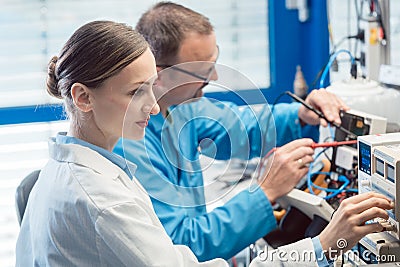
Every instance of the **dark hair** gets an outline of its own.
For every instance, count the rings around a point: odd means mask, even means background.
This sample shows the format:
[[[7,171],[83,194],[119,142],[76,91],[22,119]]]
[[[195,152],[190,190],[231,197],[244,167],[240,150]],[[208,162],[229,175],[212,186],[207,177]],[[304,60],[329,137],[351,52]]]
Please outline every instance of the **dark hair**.
[[[64,98],[67,110],[73,112],[73,104],[70,92],[72,85],[77,82],[81,83],[90,88],[95,88],[102,85],[105,80],[115,75],[145,52],[149,45],[142,36],[131,27],[125,24],[108,21],[93,21],[82,26],[77,30],[73,34],[65,44],[58,57],[53,57],[48,64],[47,91],[51,95],[58,98]]]
[[[152,48],[158,65],[165,64],[171,65],[178,62],[175,62],[181,43],[185,38],[187,34],[193,32],[205,35],[211,34],[214,30],[208,18],[190,9],[178,4],[170,2],[159,2],[142,15],[136,26],[136,30],[143,35]]]

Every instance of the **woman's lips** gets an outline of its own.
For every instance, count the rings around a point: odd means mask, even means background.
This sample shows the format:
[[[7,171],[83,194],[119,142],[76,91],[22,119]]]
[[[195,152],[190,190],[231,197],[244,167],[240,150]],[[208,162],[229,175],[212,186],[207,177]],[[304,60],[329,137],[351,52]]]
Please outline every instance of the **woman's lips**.
[[[147,127],[148,123],[148,120],[146,120],[142,121],[136,122],[139,126],[143,128]]]

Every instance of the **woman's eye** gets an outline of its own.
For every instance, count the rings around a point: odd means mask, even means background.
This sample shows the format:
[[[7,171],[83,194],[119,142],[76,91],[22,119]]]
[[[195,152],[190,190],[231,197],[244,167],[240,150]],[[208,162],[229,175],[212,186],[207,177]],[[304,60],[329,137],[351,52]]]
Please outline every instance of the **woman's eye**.
[[[133,90],[128,94],[132,96],[136,95],[134,96],[139,96],[143,93],[143,89],[140,88],[138,89]]]

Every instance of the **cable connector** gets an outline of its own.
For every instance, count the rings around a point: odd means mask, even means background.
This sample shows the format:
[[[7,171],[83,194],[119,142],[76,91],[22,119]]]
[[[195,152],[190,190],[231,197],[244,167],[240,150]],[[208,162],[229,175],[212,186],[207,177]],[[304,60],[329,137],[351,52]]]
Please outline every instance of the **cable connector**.
[[[335,58],[333,62],[332,61],[332,66],[331,67],[332,71],[337,72],[338,72],[339,68],[338,62],[336,58]]]
[[[363,30],[359,30],[356,36],[354,37],[357,39],[361,41],[362,42],[364,42],[365,36],[365,31]]]
[[[351,65],[351,69],[350,73],[353,78],[356,79],[357,79],[357,71],[358,73],[357,68],[357,63],[355,62],[354,61]]]

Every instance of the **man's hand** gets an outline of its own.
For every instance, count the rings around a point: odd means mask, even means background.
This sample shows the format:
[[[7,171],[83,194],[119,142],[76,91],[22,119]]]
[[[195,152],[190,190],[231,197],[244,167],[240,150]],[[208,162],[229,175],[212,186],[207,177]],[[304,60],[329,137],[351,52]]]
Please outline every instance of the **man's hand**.
[[[340,255],[340,250],[344,252],[352,248],[361,238],[370,233],[383,231],[383,227],[379,223],[365,224],[367,221],[377,217],[385,219],[389,219],[386,210],[393,209],[393,205],[389,199],[383,195],[373,192],[369,192],[345,199],[334,214],[332,220],[319,236],[322,247],[324,251],[331,252],[334,250],[338,251],[337,254],[326,255],[329,256],[333,256]]]
[[[313,161],[313,156],[314,150],[310,147],[314,140],[310,139],[298,139],[278,148],[272,156],[268,160],[262,180],[260,182],[260,186],[266,195],[270,202],[275,202],[276,199],[286,194],[293,189],[300,180],[308,171],[308,164]]]
[[[306,102],[318,110],[321,111],[330,122],[335,122],[339,124],[341,123],[340,115],[339,114],[340,110],[345,110],[345,111],[349,109],[341,99],[332,93],[329,92],[324,89],[320,89],[318,90],[314,90],[309,94],[305,100]],[[328,122],[323,119],[321,119],[312,111],[308,109],[301,105],[298,114],[299,119],[304,123],[312,125],[316,125],[320,124],[325,127],[327,126]]]

